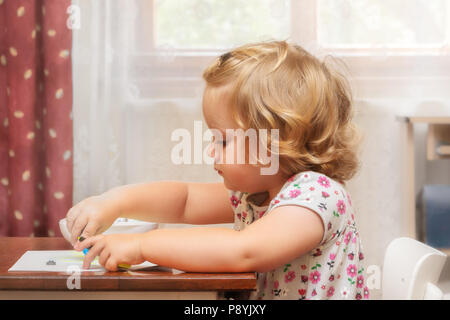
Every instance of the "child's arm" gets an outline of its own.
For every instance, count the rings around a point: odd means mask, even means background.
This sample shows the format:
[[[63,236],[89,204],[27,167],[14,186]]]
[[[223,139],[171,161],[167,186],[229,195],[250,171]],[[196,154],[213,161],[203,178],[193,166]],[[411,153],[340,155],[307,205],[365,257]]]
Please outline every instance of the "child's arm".
[[[234,214],[229,201],[228,193],[223,183],[189,183],[174,181],[162,181],[150,183],[132,184],[114,188],[100,195],[85,199],[69,210],[67,217],[67,223],[72,235],[72,244],[76,242],[77,237],[83,232],[83,237],[87,238],[104,231],[119,217],[123,217],[155,222],[172,223],[204,224],[209,223],[223,223],[232,222]]]
[[[265,216],[249,225],[242,231],[220,228],[162,229],[148,232],[141,239],[140,249],[143,259],[160,265],[169,266],[180,270],[196,272],[246,272],[251,271],[266,272],[291,261],[317,247],[321,241],[324,233],[324,228],[321,218],[310,209],[298,206],[282,206],[275,209]]]
[[[223,183],[200,183],[172,181],[162,181],[159,182],[136,184],[122,186],[111,190],[111,194],[116,194],[119,199],[120,215],[122,217],[140,220],[165,223],[209,224],[233,222],[234,213],[231,207],[227,190]]]
[[[119,263],[137,264],[146,260],[161,265],[186,271],[199,272],[243,272],[252,271],[265,272],[287,263],[318,246],[322,239],[324,232],[322,220],[318,215],[309,209],[298,206],[282,206],[275,209],[265,216],[240,231],[223,228],[158,229],[139,235],[110,235],[93,237],[77,244],[75,250],[82,250],[86,247],[93,246],[86,256],[84,268],[87,268],[95,256],[99,255],[99,262],[109,270],[116,270]]]

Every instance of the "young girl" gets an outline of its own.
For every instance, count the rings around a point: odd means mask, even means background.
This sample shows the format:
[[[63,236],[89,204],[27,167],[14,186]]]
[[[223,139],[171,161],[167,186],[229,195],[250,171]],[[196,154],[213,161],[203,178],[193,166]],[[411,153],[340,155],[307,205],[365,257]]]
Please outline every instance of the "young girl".
[[[249,297],[253,299],[368,299],[369,292],[365,283],[363,262],[364,256],[351,199],[344,182],[350,179],[358,169],[356,131],[351,121],[353,112],[350,93],[345,78],[298,46],[284,41],[272,41],[241,46],[221,56],[208,67],[203,74],[206,84],[203,100],[203,113],[209,128],[223,133],[224,139],[215,138],[209,148],[210,156],[216,159],[214,167],[223,178],[224,183],[188,183],[173,181],[163,181],[122,186],[110,190],[103,194],[85,199],[68,211],[67,220],[75,250],[92,247],[86,255],[83,268],[87,268],[95,257],[99,255],[99,263],[109,270],[115,270],[120,263],[137,264],[147,260],[157,264],[193,272],[238,272],[257,271],[257,290]],[[261,174],[261,169],[270,165],[261,161],[245,142],[245,163],[217,161],[231,148],[235,153],[242,141],[226,135],[226,129],[278,129],[279,135],[277,140],[268,139],[268,151],[278,156],[279,169],[274,175]],[[234,230],[227,228],[214,228],[158,229],[142,234],[100,235],[119,217],[168,223],[209,224],[234,222]],[[82,243],[76,240],[80,235],[86,238]],[[256,158],[259,162],[249,162]]]

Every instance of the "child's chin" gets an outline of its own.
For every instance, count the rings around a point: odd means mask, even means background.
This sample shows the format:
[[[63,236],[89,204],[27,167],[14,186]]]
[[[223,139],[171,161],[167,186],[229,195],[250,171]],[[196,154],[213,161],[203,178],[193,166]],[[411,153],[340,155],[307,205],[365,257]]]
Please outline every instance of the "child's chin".
[[[223,177],[224,184],[226,188],[231,190],[235,187],[232,185],[231,186],[229,182],[225,177],[221,176]]]
[[[224,185],[228,190],[241,191],[241,189],[238,185],[234,184],[231,184],[228,180],[224,178]]]

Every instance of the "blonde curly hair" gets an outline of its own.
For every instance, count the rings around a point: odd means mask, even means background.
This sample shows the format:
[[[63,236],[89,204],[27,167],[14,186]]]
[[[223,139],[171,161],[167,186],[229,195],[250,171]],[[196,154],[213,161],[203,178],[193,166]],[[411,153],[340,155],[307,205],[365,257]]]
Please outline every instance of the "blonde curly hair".
[[[278,146],[280,169],[287,177],[302,171],[310,170],[322,173],[342,183],[352,178],[359,168],[357,149],[361,139],[359,131],[352,121],[354,114],[350,85],[343,74],[330,66],[325,59],[321,61],[299,46],[283,40],[253,43],[238,47],[218,57],[204,70],[203,77],[208,88],[221,88],[228,85],[232,88],[230,92],[231,110],[234,121],[241,129],[279,129],[279,137]]]

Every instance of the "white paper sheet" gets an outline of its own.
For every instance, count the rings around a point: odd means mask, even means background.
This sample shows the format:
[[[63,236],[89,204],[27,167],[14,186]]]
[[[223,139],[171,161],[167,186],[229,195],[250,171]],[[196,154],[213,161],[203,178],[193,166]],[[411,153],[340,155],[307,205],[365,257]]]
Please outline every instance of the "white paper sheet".
[[[89,269],[82,269],[84,257],[84,253],[73,250],[59,250],[53,251],[41,250],[39,251],[28,251],[7,271],[33,271],[40,272],[44,271],[59,272],[66,272],[70,273],[74,272],[74,269],[82,271],[107,271],[98,263],[98,256],[92,262]],[[134,265],[128,270],[135,270],[155,266],[157,265],[146,261],[143,263],[138,265]]]

